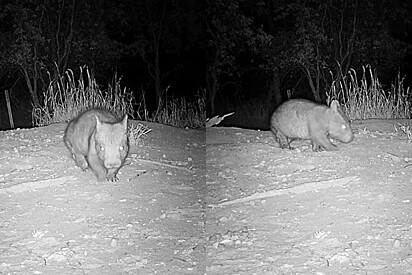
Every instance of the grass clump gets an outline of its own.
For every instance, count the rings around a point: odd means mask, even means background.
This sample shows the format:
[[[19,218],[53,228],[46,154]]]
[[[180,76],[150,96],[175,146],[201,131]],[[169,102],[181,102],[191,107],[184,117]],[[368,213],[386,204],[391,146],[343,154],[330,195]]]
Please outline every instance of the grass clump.
[[[69,69],[62,76],[60,73],[56,79],[50,80],[50,84],[43,94],[43,102],[42,106],[33,108],[32,115],[33,126],[43,126],[64,121],[68,121],[80,113],[88,109],[97,107],[106,109],[110,111],[119,118],[126,114],[133,119],[135,114],[140,118],[145,120],[178,127],[199,128],[205,128],[206,118],[206,104],[205,91],[201,90],[198,93],[195,101],[188,101],[184,98],[180,98],[167,101],[160,100],[156,110],[150,117],[149,112],[146,108],[141,109],[144,104],[135,105],[135,99],[132,93],[126,88],[121,88],[120,81],[116,74],[106,90],[102,91],[96,81],[88,67],[80,67],[79,77],[77,81],[73,71]],[[131,133],[131,139],[135,139],[147,134],[150,130],[146,126],[139,124],[141,126],[128,126]],[[135,107],[140,109],[134,110]]]
[[[120,84],[120,79],[115,75],[112,81],[108,86],[107,90],[102,91],[87,66],[80,67],[79,79],[76,81],[74,73],[71,69],[66,71],[64,75],[59,74],[56,79],[50,80],[50,84],[43,94],[43,105],[40,107],[34,107],[32,113],[33,126],[43,126],[51,124],[70,120],[78,114],[90,108],[99,107],[107,109],[117,116],[121,117],[126,114],[130,117],[134,119],[134,97],[126,88],[122,88]]]
[[[407,122],[403,124],[402,123],[398,123],[398,126],[399,128],[406,136],[408,143],[411,143],[412,141],[412,125],[411,125]],[[398,132],[398,128],[394,125],[395,132]]]
[[[70,120],[85,110],[96,107],[107,109],[119,118],[127,114],[130,118],[134,119],[134,96],[125,88],[121,88],[119,79],[116,74],[106,91],[102,91],[99,87],[95,79],[87,67],[80,67],[80,73],[79,78],[76,82],[73,70],[69,70],[62,76],[60,74],[56,80],[51,80],[48,88],[43,94],[43,106],[34,108],[32,113],[33,123],[36,126],[43,126],[51,124]],[[128,132],[129,138],[136,144],[151,131],[147,126],[139,123],[128,123]]]
[[[412,97],[409,88],[403,87],[403,78],[398,74],[394,82],[388,90],[385,90],[379,81],[376,72],[369,66],[363,66],[363,74],[359,81],[356,71],[352,68],[349,72],[339,83],[334,82],[330,90],[327,94],[329,103],[332,99],[338,99],[341,103],[342,107],[349,118],[353,120],[360,119],[371,119],[375,118],[386,119],[410,118],[412,107],[410,100]]]
[[[129,123],[128,126],[128,134],[129,140],[133,140],[135,145],[138,145],[139,141],[141,141],[144,137],[148,136],[147,135],[151,130],[151,129],[144,125],[140,123]]]
[[[182,128],[206,128],[206,104],[205,91],[202,90],[197,93],[195,101],[188,101],[184,98],[173,99],[169,101],[165,100],[166,101],[161,100],[159,101],[157,109],[151,118],[145,118],[150,121]]]

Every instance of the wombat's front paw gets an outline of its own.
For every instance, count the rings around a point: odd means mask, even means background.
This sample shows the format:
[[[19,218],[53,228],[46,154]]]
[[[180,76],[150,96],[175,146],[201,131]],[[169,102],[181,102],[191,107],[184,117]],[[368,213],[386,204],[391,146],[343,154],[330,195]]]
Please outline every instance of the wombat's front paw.
[[[77,164],[81,169],[84,172],[88,170],[89,166],[86,160],[76,160]]]
[[[320,145],[316,144],[312,144],[312,151],[315,152],[322,152],[323,150],[323,149]]]
[[[288,144],[280,144],[280,148],[283,149],[288,149],[292,150],[293,148]]]
[[[107,176],[107,180],[113,182],[117,182],[119,180],[116,174],[110,174],[108,175]]]

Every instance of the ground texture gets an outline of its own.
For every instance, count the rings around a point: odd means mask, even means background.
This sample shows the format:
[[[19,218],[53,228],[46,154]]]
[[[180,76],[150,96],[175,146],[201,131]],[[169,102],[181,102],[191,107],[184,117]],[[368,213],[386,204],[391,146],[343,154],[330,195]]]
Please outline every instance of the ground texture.
[[[353,124],[356,139],[348,144],[336,143],[340,150],[336,152],[312,152],[308,141],[296,141],[292,143],[294,150],[280,150],[270,132],[261,132],[231,128],[211,128],[207,133],[206,165],[207,199],[206,228],[207,274],[398,274],[412,274],[412,144],[407,142],[406,136],[400,129],[399,124],[406,125],[406,121],[374,121],[359,121]]]
[[[44,127],[0,132],[0,274],[194,274],[203,274],[205,269],[205,239],[204,235],[205,221],[205,131],[179,129],[155,124],[143,123],[153,130],[137,146],[132,142],[131,150],[125,166],[120,170],[118,182],[99,183],[91,172],[83,172],[75,165],[62,141],[66,123]]]
[[[138,145],[132,144],[127,163],[120,171],[118,182],[98,183],[91,172],[80,172],[61,141],[66,124],[59,124],[38,128],[0,132],[0,274],[252,274],[369,274],[395,275],[412,274],[412,145],[400,129],[407,121],[375,121],[354,122],[355,140],[348,144],[335,143],[340,147],[338,152],[312,152],[308,141],[296,141],[292,143],[294,150],[280,150],[271,133],[232,128],[208,128],[206,132],[174,128],[155,124],[147,124],[153,131]]]

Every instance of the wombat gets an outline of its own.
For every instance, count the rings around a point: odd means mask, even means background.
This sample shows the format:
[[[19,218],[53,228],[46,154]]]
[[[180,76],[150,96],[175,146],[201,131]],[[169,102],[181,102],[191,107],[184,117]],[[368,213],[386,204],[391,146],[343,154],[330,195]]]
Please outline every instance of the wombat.
[[[334,100],[330,103],[330,108],[325,105],[320,105],[313,102],[301,99],[292,99],[285,102],[275,110],[271,118],[271,131],[275,134],[276,138],[282,149],[287,148],[291,149],[290,144],[294,139],[307,139],[311,140],[313,151],[319,151],[323,149],[329,151],[334,151],[338,150],[336,146],[330,142],[329,137],[333,138],[345,143],[352,141],[353,137],[353,133],[351,129],[349,121],[341,109],[338,101]]]
[[[120,121],[111,113],[107,110],[94,108],[86,111],[70,121],[67,127],[63,138],[66,145],[71,152],[76,164],[85,172],[89,167],[97,177],[98,181],[105,181],[106,179],[112,181],[118,181],[117,174],[122,166],[128,153],[129,148],[129,144],[127,132],[127,115]]]

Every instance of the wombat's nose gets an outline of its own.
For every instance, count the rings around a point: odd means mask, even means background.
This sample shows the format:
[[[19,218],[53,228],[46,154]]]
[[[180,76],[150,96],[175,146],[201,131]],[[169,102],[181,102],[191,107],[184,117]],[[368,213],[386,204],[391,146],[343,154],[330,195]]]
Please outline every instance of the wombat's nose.
[[[353,133],[352,132],[348,134],[341,140],[341,141],[345,143],[348,143],[352,141],[354,137]]]
[[[117,168],[121,166],[121,162],[119,161],[110,161],[109,163],[107,160],[104,164],[107,169]]]

